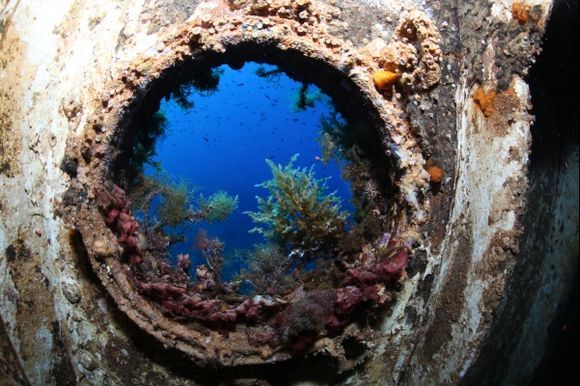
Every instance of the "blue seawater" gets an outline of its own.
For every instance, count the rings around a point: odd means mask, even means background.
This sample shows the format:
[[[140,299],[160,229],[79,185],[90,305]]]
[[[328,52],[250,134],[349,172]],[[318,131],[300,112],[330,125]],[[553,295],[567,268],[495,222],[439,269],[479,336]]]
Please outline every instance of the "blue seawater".
[[[329,192],[335,191],[342,200],[342,208],[352,212],[350,185],[341,178],[341,166],[334,160],[325,165],[321,161],[321,148],[317,140],[320,134],[320,120],[334,111],[329,97],[322,93],[313,106],[302,111],[296,111],[295,102],[302,84],[287,77],[284,73],[268,78],[256,76],[256,70],[261,67],[268,71],[277,67],[249,62],[240,70],[234,70],[225,65],[218,68],[221,73],[218,89],[213,93],[194,92],[190,98],[194,105],[192,109],[184,110],[172,99],[161,101],[160,111],[167,117],[166,135],[157,142],[155,161],[159,162],[164,172],[172,178],[183,178],[201,189],[194,194],[202,193],[207,197],[218,189],[239,197],[239,207],[226,221],[214,224],[198,223],[187,227],[187,241],[173,246],[171,252],[174,257],[178,253],[190,253],[193,265],[205,263],[201,253],[191,248],[199,229],[205,229],[211,238],[217,237],[225,243],[225,260],[223,278],[228,281],[245,263],[232,258],[235,252],[250,248],[253,244],[266,242],[262,236],[248,231],[255,226],[245,211],[257,211],[256,195],[267,197],[268,190],[254,186],[272,177],[265,158],[285,166],[294,153],[300,154],[295,166],[306,167],[313,165],[317,178],[330,177],[327,183]],[[152,167],[146,167],[146,175],[156,174]],[[307,92],[314,93],[320,91],[312,84]]]

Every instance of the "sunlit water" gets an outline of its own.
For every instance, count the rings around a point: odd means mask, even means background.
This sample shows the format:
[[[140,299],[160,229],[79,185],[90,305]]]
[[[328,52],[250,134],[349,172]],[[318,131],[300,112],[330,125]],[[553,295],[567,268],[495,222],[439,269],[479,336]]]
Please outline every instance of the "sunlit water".
[[[316,178],[331,177],[327,182],[329,192],[335,191],[342,200],[342,208],[352,211],[350,186],[342,179],[339,165],[334,161],[325,166],[321,161],[321,149],[317,139],[320,134],[320,120],[333,111],[330,98],[324,94],[318,99],[314,106],[303,111],[296,111],[295,103],[301,84],[282,74],[268,78],[256,76],[256,71],[261,65],[248,62],[240,71],[223,65],[218,90],[210,94],[194,93],[191,98],[194,104],[192,109],[184,110],[172,99],[162,101],[160,110],[167,118],[166,136],[158,141],[156,159],[168,176],[188,179],[191,184],[200,188],[196,194],[203,193],[206,197],[219,189],[239,197],[239,207],[226,221],[215,224],[199,223],[188,227],[186,233],[187,241],[173,246],[171,251],[173,256],[179,253],[190,253],[193,265],[204,263],[201,253],[191,248],[199,229],[205,229],[211,238],[216,237],[225,243],[224,279],[229,279],[244,263],[231,258],[236,251],[250,248],[253,244],[266,242],[262,236],[248,231],[255,226],[245,211],[257,211],[256,195],[267,197],[268,191],[255,185],[271,178],[270,170],[265,162],[266,158],[283,165],[287,164],[294,153],[300,154],[295,166],[304,167],[315,166]],[[154,168],[148,167],[145,174],[154,175]],[[314,86],[310,86],[309,93],[319,91]],[[268,70],[275,69],[272,65],[264,67]]]

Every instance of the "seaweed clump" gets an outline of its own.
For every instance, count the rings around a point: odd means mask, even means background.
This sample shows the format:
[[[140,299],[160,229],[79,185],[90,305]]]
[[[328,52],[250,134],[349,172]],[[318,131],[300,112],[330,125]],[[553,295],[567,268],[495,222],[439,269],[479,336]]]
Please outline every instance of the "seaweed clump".
[[[155,112],[151,118],[144,122],[142,129],[134,132],[132,141],[133,145],[126,150],[126,157],[127,166],[122,169],[126,174],[117,179],[125,179],[129,181],[143,174],[146,163],[156,168],[159,168],[160,164],[152,160],[156,154],[156,150],[155,146],[158,140],[165,136],[167,128],[167,118],[162,112]]]
[[[296,254],[308,260],[316,254],[332,254],[336,252],[338,243],[345,232],[345,227],[348,213],[340,209],[340,200],[334,192],[326,193],[327,188],[326,179],[316,179],[313,167],[300,169],[293,166],[298,157],[296,153],[286,166],[278,165],[267,159],[273,178],[256,186],[268,189],[270,194],[268,198],[257,197],[258,205],[258,212],[250,211],[246,212],[254,222],[263,225],[255,227],[251,232],[258,232],[283,247],[293,249]]]
[[[188,82],[180,84],[173,90],[166,95],[166,99],[174,98],[178,106],[184,110],[188,110],[194,108],[194,103],[191,96],[195,93],[199,93],[207,95],[217,91],[223,70],[207,68],[204,69],[198,69],[194,74],[193,78]]]
[[[333,291],[328,291],[314,290],[305,294],[297,301],[287,308],[279,315],[277,323],[277,329],[282,343],[295,351],[301,351],[308,347],[325,329],[327,324],[331,322],[334,311],[335,295]]]
[[[168,177],[158,176],[145,176],[141,183],[132,189],[130,196],[134,208],[143,215],[145,224],[152,222],[154,227],[175,227],[187,221],[195,222],[204,221],[211,223],[225,220],[238,207],[238,197],[231,195],[224,191],[218,191],[206,198],[201,193],[195,201],[193,194],[198,189],[184,180],[172,181]],[[150,216],[152,204],[155,198],[160,198],[155,216]]]
[[[247,269],[243,270],[238,276],[237,280],[249,283],[255,294],[261,294],[276,295],[285,293],[294,288],[296,284],[296,279],[292,275],[292,271],[294,267],[293,260],[287,253],[283,253],[277,245],[269,243],[267,244],[256,244],[248,251],[244,252],[243,258],[247,263]]]
[[[140,184],[135,184],[129,195],[131,206],[140,220],[143,236],[148,251],[159,257],[168,257],[168,248],[174,244],[186,241],[185,235],[188,225],[204,221],[210,223],[224,221],[238,207],[238,197],[230,195],[223,191],[219,191],[206,198],[200,194],[196,200],[194,194],[197,188],[182,180],[173,181],[167,177],[159,176],[142,176]]]
[[[238,206],[238,196],[232,196],[224,191],[220,190],[212,194],[207,198],[200,194],[197,202],[199,207],[197,216],[210,223],[220,222],[226,220],[234,210],[236,210]]]

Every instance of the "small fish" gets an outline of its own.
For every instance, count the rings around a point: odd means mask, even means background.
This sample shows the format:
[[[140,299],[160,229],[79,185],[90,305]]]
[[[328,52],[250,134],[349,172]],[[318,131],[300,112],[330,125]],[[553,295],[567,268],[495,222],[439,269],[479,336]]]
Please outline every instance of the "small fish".
[[[313,158],[317,161],[322,162],[323,160],[321,157],[317,156],[316,156]]]
[[[204,136],[203,139],[205,142],[209,143],[209,138],[206,136]]]
[[[240,87],[245,85],[245,83],[241,82],[239,83],[237,83],[236,86]]]

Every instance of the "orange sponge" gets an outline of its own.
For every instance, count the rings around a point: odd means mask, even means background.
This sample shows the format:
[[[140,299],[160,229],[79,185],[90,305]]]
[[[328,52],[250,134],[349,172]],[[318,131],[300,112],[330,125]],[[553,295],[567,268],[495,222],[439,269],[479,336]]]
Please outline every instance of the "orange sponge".
[[[483,88],[479,87],[475,92],[473,96],[474,101],[480,108],[485,116],[488,117],[492,115],[494,111],[494,102],[496,95],[496,91],[492,90],[486,92]]]
[[[399,74],[391,71],[383,70],[379,70],[373,73],[373,80],[376,88],[381,91],[387,89],[392,86],[397,82],[399,78]]]
[[[435,184],[438,184],[442,182],[444,175],[444,171],[441,167],[436,165],[431,159],[429,159],[426,164],[426,170],[428,173],[430,177],[430,181]]]
[[[528,20],[529,18],[528,9],[524,2],[515,1],[512,5],[512,15],[514,19],[518,20],[519,24],[525,24]]]

